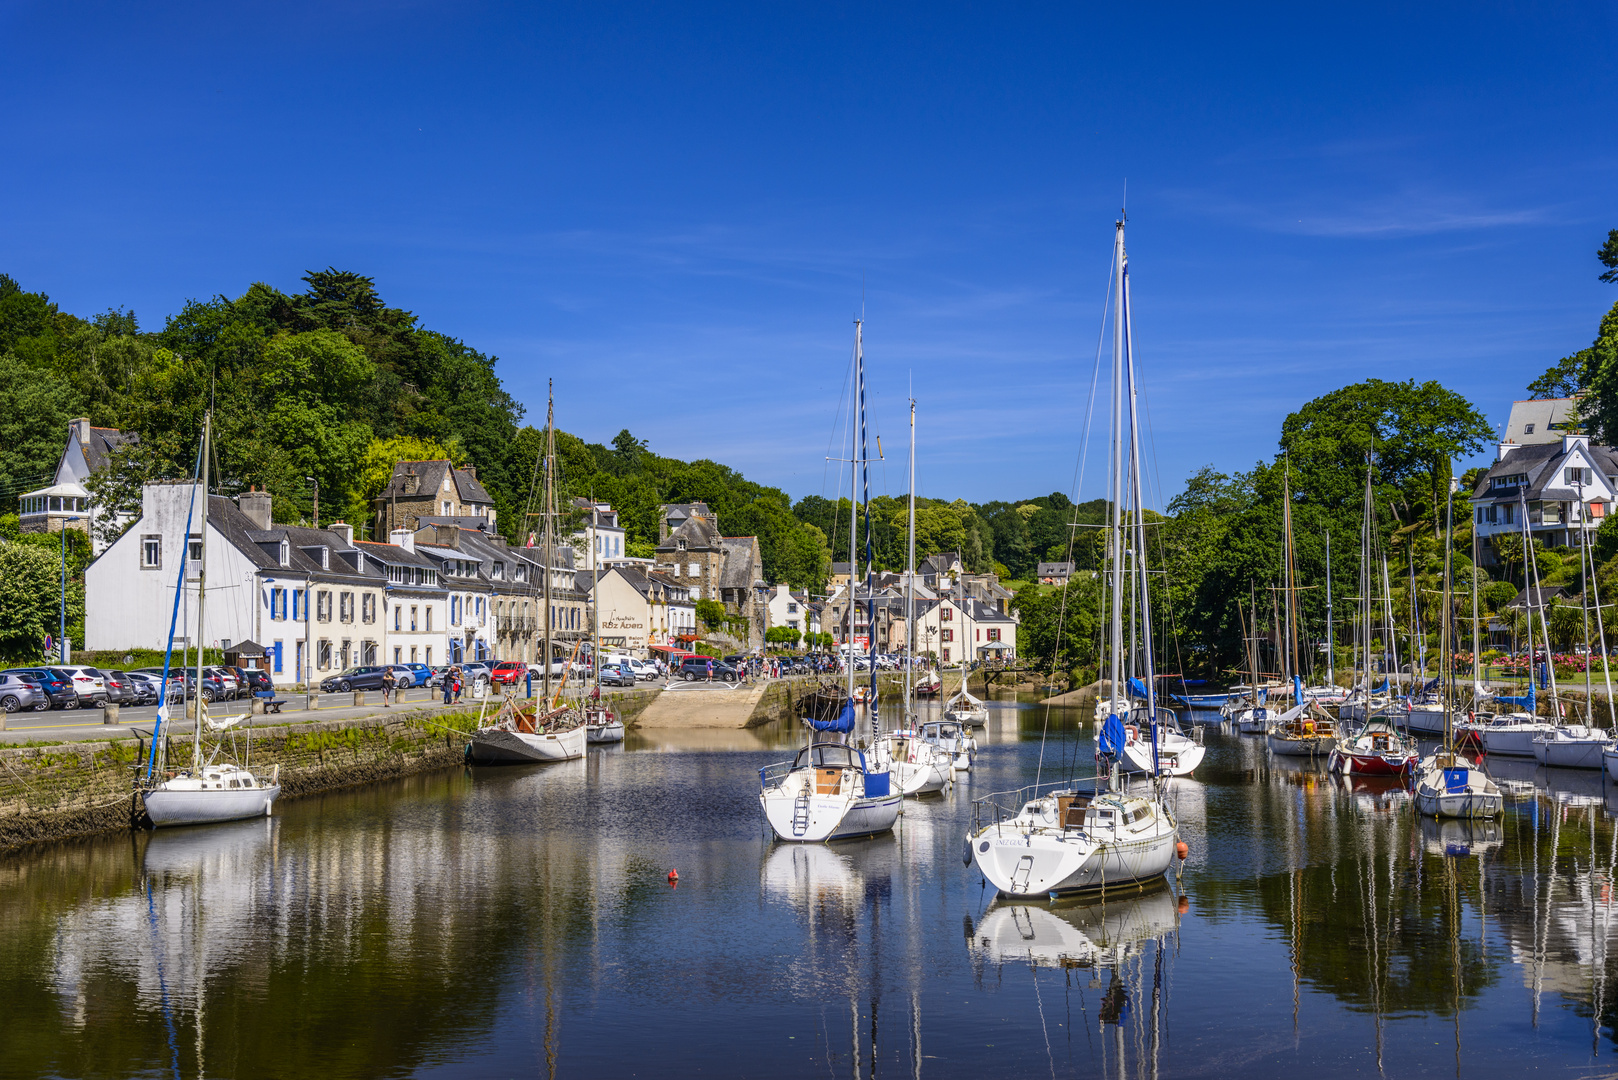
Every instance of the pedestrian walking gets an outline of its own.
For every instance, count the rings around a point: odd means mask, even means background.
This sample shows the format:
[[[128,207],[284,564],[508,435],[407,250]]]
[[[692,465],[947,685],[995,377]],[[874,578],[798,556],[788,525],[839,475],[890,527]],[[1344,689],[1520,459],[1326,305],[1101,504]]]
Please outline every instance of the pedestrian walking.
[[[712,682],[713,680],[714,668],[713,661],[710,657],[706,662],[706,682]]]
[[[463,687],[463,680],[461,668],[458,666],[452,669],[454,703],[459,705]]]
[[[443,696],[443,703],[447,705],[451,704],[453,690],[452,669],[446,668],[443,672],[441,678],[441,688]]]
[[[381,684],[383,703],[384,707],[390,706],[390,698],[396,685],[396,678],[392,668],[387,668],[384,673]]]

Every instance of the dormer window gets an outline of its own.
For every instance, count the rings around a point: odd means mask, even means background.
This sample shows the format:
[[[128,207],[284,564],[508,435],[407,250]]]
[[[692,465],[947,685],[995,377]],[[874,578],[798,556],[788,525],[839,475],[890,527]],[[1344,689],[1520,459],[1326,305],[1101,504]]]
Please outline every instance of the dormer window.
[[[686,550],[686,542],[683,538],[677,540],[677,550],[682,551]]]
[[[322,546],[318,549],[320,556],[320,564],[323,569],[329,570],[330,566],[330,548],[326,546]]]
[[[1535,424],[1529,423],[1524,426],[1524,435],[1533,435],[1535,428]]]
[[[278,555],[278,564],[283,567],[288,565],[290,554],[290,546],[287,540],[283,539],[279,544]]]
[[[504,563],[496,560],[492,565],[492,573],[491,575],[494,580],[504,580]]]
[[[441,504],[442,509],[441,511],[442,515],[447,517],[452,516],[453,503],[449,500],[443,500]]]

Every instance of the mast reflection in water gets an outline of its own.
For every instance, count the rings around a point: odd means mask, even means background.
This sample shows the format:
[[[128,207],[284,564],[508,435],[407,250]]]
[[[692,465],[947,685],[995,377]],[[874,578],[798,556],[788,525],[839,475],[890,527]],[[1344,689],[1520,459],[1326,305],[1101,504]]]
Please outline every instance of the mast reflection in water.
[[[634,1073],[797,1076],[1198,1075],[1514,1075],[1536,1068],[1593,1076],[1615,1070],[1610,952],[1618,799],[1597,773],[1558,774],[1527,763],[1490,763],[1508,803],[1499,823],[1419,821],[1397,783],[1330,776],[1311,761],[1270,759],[1260,739],[1211,726],[1198,776],[1170,785],[1190,857],[1181,881],[1099,902],[999,902],[960,857],[972,797],[1032,782],[1046,710],[995,702],[975,767],[945,798],[909,803],[894,835],[835,847],[772,844],[758,812],[756,771],[802,739],[789,725],[754,732],[645,735],[554,766],[453,772],[285,803],[273,819],[50,846],[0,857],[2,1071],[17,1076],[616,1076]],[[1087,712],[1052,710],[1043,770],[1088,768],[1092,754]]]

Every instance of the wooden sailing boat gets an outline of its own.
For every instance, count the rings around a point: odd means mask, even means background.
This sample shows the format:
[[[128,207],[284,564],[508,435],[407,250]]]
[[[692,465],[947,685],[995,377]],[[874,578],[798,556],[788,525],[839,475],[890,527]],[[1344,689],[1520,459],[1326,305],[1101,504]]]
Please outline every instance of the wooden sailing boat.
[[[467,759],[474,764],[527,764],[567,760],[583,756],[587,742],[587,721],[581,710],[560,700],[560,688],[554,697],[551,691],[552,648],[551,603],[556,514],[554,465],[555,453],[554,426],[554,398],[548,399],[544,476],[543,611],[545,615],[543,641],[543,698],[534,706],[528,706],[508,692],[492,722],[474,732],[467,746]]]
[[[1108,773],[1080,786],[1063,781],[1032,786],[986,796],[973,802],[974,824],[967,834],[965,856],[1003,896],[1042,897],[1072,892],[1136,887],[1160,877],[1174,861],[1178,826],[1161,790],[1162,773],[1153,761],[1150,794],[1137,795],[1119,787],[1118,768],[1125,742],[1121,693],[1122,659],[1125,653],[1122,617],[1124,590],[1132,589],[1141,614],[1145,707],[1143,718],[1150,746],[1156,751],[1158,728],[1148,577],[1139,558],[1129,581],[1122,575],[1124,542],[1122,505],[1127,497],[1133,508],[1133,539],[1137,550],[1145,550],[1137,397],[1129,320],[1127,257],[1124,242],[1124,220],[1116,223],[1114,262],[1117,294],[1114,324],[1112,427],[1113,449],[1109,485],[1114,501],[1109,541],[1113,578],[1111,633],[1111,710],[1103,726],[1097,763],[1108,765]],[[1124,471],[1123,404],[1127,382],[1129,406],[1129,483],[1126,489]]]
[[[164,704],[160,706],[142,797],[148,816],[155,826],[215,823],[269,815],[280,790],[277,768],[268,779],[241,765],[219,758],[224,748],[221,742],[205,761],[203,754],[203,731],[223,732],[245,717],[228,718],[217,722],[208,717],[203,678],[204,621],[209,507],[209,465],[211,458],[211,410],[205,414],[195,504],[200,510],[199,550],[195,565],[197,577],[196,639],[197,643],[192,758],[189,769],[165,776],[161,761],[170,704],[167,672],[175,622],[189,562],[188,544],[182,544],[169,646],[165,661]],[[186,537],[192,536],[188,514]]]
[[[825,684],[802,700],[808,714],[802,718],[810,731],[810,742],[791,760],[759,769],[761,808],[776,837],[784,841],[817,842],[871,835],[891,830],[901,809],[903,795],[893,787],[891,774],[868,762],[863,752],[847,741],[856,724],[855,667],[853,660],[853,572],[857,538],[858,482],[861,466],[866,466],[864,378],[861,320],[856,320],[853,364],[856,400],[861,423],[849,461],[851,490],[849,630],[845,689]],[[872,707],[873,729],[880,727],[876,712]]]
[[[1503,813],[1503,797],[1497,785],[1468,757],[1454,747],[1451,695],[1441,684],[1440,697],[1444,707],[1443,741],[1437,752],[1422,760],[1418,768],[1415,799],[1419,812],[1430,817],[1463,818],[1493,818]],[[1453,660],[1450,631],[1452,572],[1453,492],[1446,503],[1445,545],[1440,630],[1440,683],[1447,672],[1453,678]]]

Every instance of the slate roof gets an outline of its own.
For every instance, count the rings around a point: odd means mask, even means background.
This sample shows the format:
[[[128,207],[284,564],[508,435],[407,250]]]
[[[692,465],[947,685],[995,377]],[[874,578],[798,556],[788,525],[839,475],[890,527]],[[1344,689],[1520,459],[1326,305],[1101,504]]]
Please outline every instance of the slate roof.
[[[450,471],[450,463],[446,460],[404,461],[395,464],[389,484],[377,498],[384,500],[395,498],[418,500],[424,497],[436,498],[442,487],[446,471]],[[476,478],[466,470],[452,470],[453,479],[461,502],[492,505],[492,497]],[[415,494],[408,494],[404,489],[407,471],[413,468],[419,479],[419,488]]]
[[[751,588],[762,574],[762,566],[755,567],[753,555],[757,538],[749,537],[723,538],[724,561],[719,575],[718,588],[743,589]]]
[[[1563,486],[1559,481],[1563,461],[1577,450],[1564,451],[1559,439],[1556,443],[1516,446],[1482,476],[1473,492],[1473,498],[1513,501],[1523,497],[1533,500],[1540,498],[1548,485]],[[1618,475],[1618,454],[1610,447],[1587,444],[1584,449],[1603,477]],[[1526,474],[1528,481],[1526,491],[1516,486],[1500,489],[1491,494],[1490,489],[1495,477]]]
[[[83,449],[89,471],[94,472],[106,464],[112,451],[126,445],[140,443],[138,434],[131,432],[126,433],[118,429],[90,427],[88,445]]]
[[[258,530],[253,521],[227,496],[211,495],[209,499],[209,523],[258,568],[330,581],[344,580],[375,583],[385,583],[385,575],[361,560],[359,570],[341,556],[345,553],[357,557],[358,549],[344,543],[340,536],[327,530],[279,524],[267,530]],[[321,547],[331,549],[330,568],[323,568],[315,555],[305,550]],[[282,566],[277,558],[281,539],[287,540],[289,548],[287,565]]]
[[[716,528],[704,517],[690,516],[671,532],[668,537],[655,550],[659,552],[672,552],[678,550],[678,541],[684,539],[686,551],[721,551],[723,539]]]
[[[1075,571],[1076,563],[1069,561],[1062,562],[1039,562],[1037,569],[1037,576],[1041,577],[1050,576],[1069,576]]]

